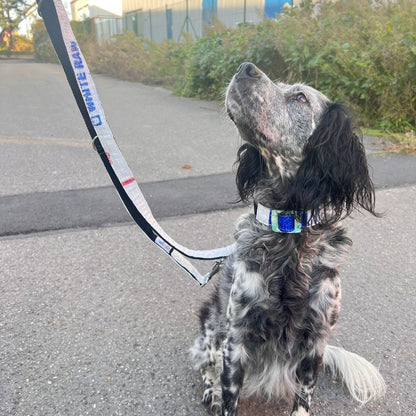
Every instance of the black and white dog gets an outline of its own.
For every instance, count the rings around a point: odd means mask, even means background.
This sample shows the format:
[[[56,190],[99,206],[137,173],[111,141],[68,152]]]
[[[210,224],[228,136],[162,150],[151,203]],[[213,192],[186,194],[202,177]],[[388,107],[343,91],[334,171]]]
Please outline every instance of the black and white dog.
[[[191,350],[194,365],[201,371],[205,388],[203,401],[212,414],[226,416],[235,415],[240,394],[250,395],[257,394],[293,401],[292,416],[309,416],[312,393],[321,367],[325,365],[341,376],[354,398],[363,403],[383,395],[385,388],[384,381],[375,367],[364,359],[343,349],[327,345],[327,340],[336,324],[340,310],[341,288],[338,270],[352,243],[338,221],[359,207],[375,215],[374,190],[368,171],[364,147],[345,110],[313,88],[300,84],[274,83],[252,63],[243,63],[227,89],[226,107],[244,142],[238,153],[237,185],[242,200],[254,199],[254,212],[240,219],[235,231],[236,251],[224,262],[219,283],[211,297],[202,307],[200,313],[201,331]]]

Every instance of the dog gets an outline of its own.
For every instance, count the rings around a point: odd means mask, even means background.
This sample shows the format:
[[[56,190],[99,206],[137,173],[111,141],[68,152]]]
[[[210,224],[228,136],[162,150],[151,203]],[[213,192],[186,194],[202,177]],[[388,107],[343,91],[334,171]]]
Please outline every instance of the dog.
[[[338,269],[352,244],[340,222],[355,209],[364,210],[376,216],[374,187],[370,178],[362,139],[342,105],[333,102],[314,88],[301,84],[274,83],[252,63],[242,63],[229,85],[226,94],[226,111],[238,130],[243,142],[238,152],[236,182],[240,198],[244,201],[254,200],[254,212],[242,217],[237,224],[235,233],[236,249],[224,262],[219,280],[209,300],[204,303],[199,313],[200,333],[191,349],[193,364],[201,372],[204,384],[203,403],[213,415],[236,416],[239,394],[247,396],[258,394],[294,403],[290,416],[309,416],[313,390],[322,367],[327,366],[334,375],[340,375],[353,397],[362,404],[384,395],[385,383],[377,369],[362,357],[337,347],[327,345],[328,338],[336,325],[340,311],[341,287]]]

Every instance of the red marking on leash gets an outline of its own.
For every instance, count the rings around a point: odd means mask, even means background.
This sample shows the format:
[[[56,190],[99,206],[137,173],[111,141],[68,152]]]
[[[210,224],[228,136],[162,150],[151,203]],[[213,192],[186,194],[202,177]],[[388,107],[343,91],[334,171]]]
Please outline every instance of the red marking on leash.
[[[135,181],[134,177],[131,178],[127,180],[122,182],[122,185],[125,186]]]
[[[113,163],[111,159],[110,154],[109,152],[105,152],[110,164],[114,164]]]

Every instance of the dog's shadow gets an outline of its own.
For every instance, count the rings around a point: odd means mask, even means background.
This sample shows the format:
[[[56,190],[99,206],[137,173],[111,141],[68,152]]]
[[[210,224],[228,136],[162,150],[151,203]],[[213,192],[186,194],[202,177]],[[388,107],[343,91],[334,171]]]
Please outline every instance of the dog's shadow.
[[[239,416],[251,416],[255,415],[270,416],[290,416],[290,408],[287,404],[281,403],[274,403],[272,402],[268,403],[264,398],[260,397],[251,397],[247,399],[241,399],[239,406]]]

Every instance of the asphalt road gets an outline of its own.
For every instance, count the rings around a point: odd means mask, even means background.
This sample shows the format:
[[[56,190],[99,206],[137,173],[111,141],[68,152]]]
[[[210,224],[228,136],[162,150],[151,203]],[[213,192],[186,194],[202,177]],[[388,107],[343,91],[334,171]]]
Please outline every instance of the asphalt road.
[[[2,174],[0,180],[0,415],[10,416],[87,415],[166,415],[201,416],[206,414],[200,403],[202,388],[199,376],[191,368],[187,351],[197,333],[196,311],[211,287],[202,289],[153,246],[125,214],[97,156],[92,150],[85,130],[59,66],[0,61],[0,149]],[[364,356],[380,367],[389,388],[385,399],[364,408],[357,407],[349,398],[340,384],[324,376],[320,379],[313,403],[314,415],[416,415],[416,263],[416,220],[412,214],[416,201],[416,166],[414,157],[383,154],[382,142],[365,140],[377,187],[378,210],[386,214],[379,219],[357,214],[346,221],[354,244],[350,259],[343,267],[343,308],[338,330],[332,341]],[[174,97],[165,90],[96,76],[96,83],[109,121],[121,148],[164,228],[178,241],[193,248],[210,248],[231,242],[233,223],[246,209],[229,203],[236,199],[231,169],[239,142],[235,131],[217,104]],[[242,401],[240,415],[288,415],[288,408],[268,405],[259,398]]]

